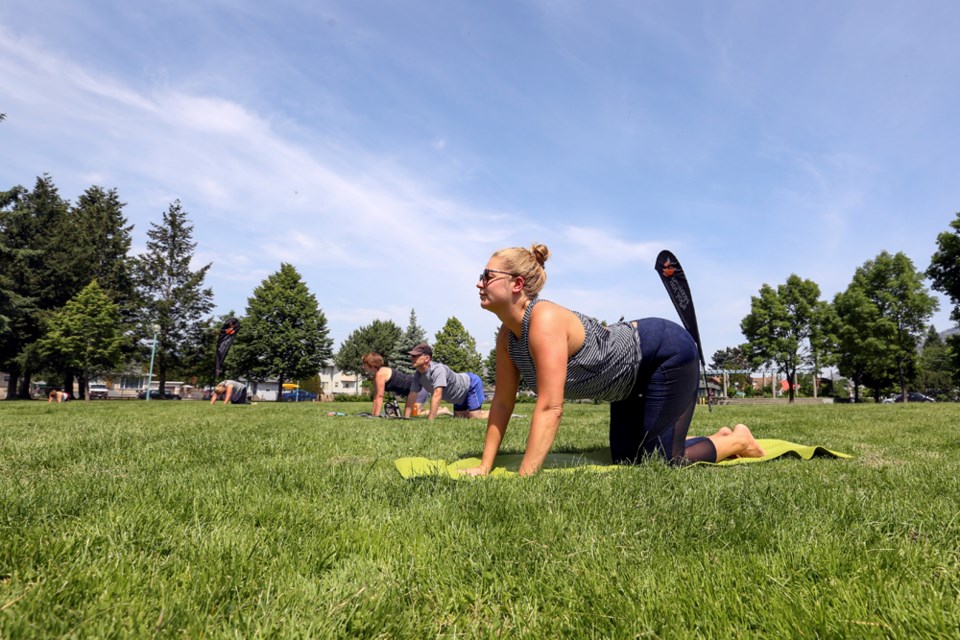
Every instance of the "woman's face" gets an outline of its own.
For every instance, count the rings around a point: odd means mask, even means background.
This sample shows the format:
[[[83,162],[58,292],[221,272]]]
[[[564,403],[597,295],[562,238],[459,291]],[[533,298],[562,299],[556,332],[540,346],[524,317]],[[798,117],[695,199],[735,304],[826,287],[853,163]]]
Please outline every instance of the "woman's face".
[[[490,310],[512,301],[512,289],[516,276],[508,272],[504,263],[501,259],[491,258],[479,278],[476,286],[479,290],[480,306],[485,309]]]

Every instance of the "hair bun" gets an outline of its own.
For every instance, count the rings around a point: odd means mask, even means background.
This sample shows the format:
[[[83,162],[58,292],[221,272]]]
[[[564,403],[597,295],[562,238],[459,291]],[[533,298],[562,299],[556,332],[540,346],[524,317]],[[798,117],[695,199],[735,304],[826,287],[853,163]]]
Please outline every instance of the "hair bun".
[[[531,254],[542,268],[549,257],[550,252],[547,246],[542,244],[532,244],[530,250]]]

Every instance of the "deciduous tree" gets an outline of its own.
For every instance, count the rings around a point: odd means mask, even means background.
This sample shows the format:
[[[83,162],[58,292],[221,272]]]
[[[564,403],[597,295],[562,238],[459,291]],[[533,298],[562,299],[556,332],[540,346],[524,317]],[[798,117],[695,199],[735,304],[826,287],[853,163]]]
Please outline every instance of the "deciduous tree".
[[[82,386],[87,387],[92,376],[108,372],[119,363],[121,355],[120,347],[122,340],[119,309],[95,280],[50,317],[47,334],[38,341],[38,351],[44,357],[54,361],[62,361],[71,371],[78,373]],[[85,387],[80,395],[88,399]]]
[[[940,336],[932,324],[928,330],[918,360],[916,374],[911,385],[915,389],[939,400],[953,400],[955,396],[955,387],[952,373],[953,367],[951,350]]]
[[[398,325],[391,321],[374,320],[371,324],[356,329],[342,344],[335,358],[335,365],[342,371],[357,373],[362,373],[362,357],[367,353],[372,351],[380,354],[385,358],[386,364],[392,368],[396,366],[390,357],[397,349],[397,345],[401,339],[403,332]],[[407,356],[402,360],[409,361]]]
[[[746,349],[753,365],[774,364],[785,374],[790,381],[794,381],[799,367],[810,362],[811,347],[810,339],[821,320],[822,306],[818,304],[820,293],[819,285],[810,280],[804,280],[793,273],[785,283],[774,289],[768,284],[762,285],[759,296],[751,297],[751,313],[742,320],[741,329],[747,340]],[[788,386],[790,403],[794,401],[794,388],[792,384]]]
[[[931,263],[925,273],[932,280],[932,288],[945,294],[949,297],[953,305],[951,317],[955,322],[960,322],[960,212],[958,212],[954,220],[950,222],[951,231],[941,232],[937,238],[937,250],[931,258]]]
[[[843,326],[840,331],[841,352],[839,362],[842,374],[855,379],[858,371],[863,383],[873,389],[875,399],[879,400],[881,394],[895,384],[905,398],[916,364],[919,344],[927,329],[927,323],[939,306],[937,300],[929,294],[911,260],[903,252],[893,255],[885,251],[857,269],[851,283],[835,304],[837,314]]]

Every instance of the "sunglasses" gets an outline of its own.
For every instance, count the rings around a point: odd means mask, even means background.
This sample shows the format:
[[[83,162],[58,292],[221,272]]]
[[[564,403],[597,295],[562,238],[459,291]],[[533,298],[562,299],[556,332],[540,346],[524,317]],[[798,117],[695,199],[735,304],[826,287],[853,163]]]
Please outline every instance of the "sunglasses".
[[[489,283],[492,278],[491,274],[498,273],[507,275],[513,277],[518,277],[518,274],[516,274],[504,271],[492,269],[484,269],[480,275],[479,280],[485,284]]]

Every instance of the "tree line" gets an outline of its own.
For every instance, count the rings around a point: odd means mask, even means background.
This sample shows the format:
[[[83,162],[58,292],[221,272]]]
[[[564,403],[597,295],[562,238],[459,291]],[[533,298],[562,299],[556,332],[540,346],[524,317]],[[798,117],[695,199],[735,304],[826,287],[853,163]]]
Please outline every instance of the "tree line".
[[[146,248],[140,255],[131,255],[131,231],[117,190],[91,186],[73,203],[61,196],[50,175],[39,176],[31,190],[19,185],[0,193],[0,370],[8,374],[7,399],[30,398],[31,381],[42,378],[52,385],[72,390],[76,382],[84,398],[90,381],[109,374],[143,375],[146,361],[152,358],[161,394],[168,381],[178,377],[195,385],[212,384],[218,331],[228,317],[240,317],[242,327],[226,362],[226,374],[254,381],[275,380],[279,383],[313,377],[331,362],[344,371],[361,372],[360,357],[369,350],[381,352],[392,366],[411,372],[407,351],[426,338],[413,310],[406,331],[390,321],[377,320],[356,330],[346,339],[335,357],[325,314],[295,268],[285,263],[253,290],[242,317],[233,312],[213,317],[213,292],[204,282],[212,263],[194,268],[193,226],[180,201],[174,201],[148,229]],[[435,357],[460,371],[481,371],[475,342],[457,318],[451,317],[435,338]]]
[[[107,372],[138,373],[146,343],[156,336],[157,369],[162,386],[170,372],[195,365],[203,354],[201,319],[212,310],[212,291],[202,285],[210,264],[194,269],[190,268],[195,246],[190,223],[178,200],[170,205],[159,223],[150,224],[145,252],[135,256],[130,255],[132,225],[128,225],[117,190],[91,186],[73,203],[62,197],[50,176],[38,177],[32,189],[16,186],[0,194],[0,369],[9,374],[7,398],[29,398],[31,380],[42,375],[56,386],[72,389],[77,381],[83,396],[90,379]]]
[[[934,289],[947,295],[953,305],[951,320],[960,322],[960,212],[945,231],[937,236],[937,249],[925,271],[921,272],[905,254],[884,251],[858,268],[848,286],[830,301],[822,300],[818,284],[792,273],[784,283],[774,287],[765,283],[751,301],[751,311],[740,323],[746,343],[715,352],[711,366],[721,369],[770,368],[794,381],[800,368],[810,368],[817,374],[825,366],[836,366],[839,373],[852,381],[855,400],[859,400],[859,387],[868,388],[877,402],[885,394],[896,390],[905,400],[909,390],[918,390],[942,399],[955,399],[960,381],[960,334],[949,335],[945,342],[929,321],[940,305],[924,284],[925,277],[931,281]],[[794,400],[794,386],[788,385],[790,401]]]
[[[9,373],[7,398],[29,398],[31,380],[42,378],[70,390],[77,381],[83,396],[90,380],[108,374],[141,375],[152,352],[160,391],[174,376],[199,386],[213,383],[216,337],[225,318],[239,316],[242,328],[226,363],[226,374],[254,381],[311,379],[332,362],[342,371],[360,373],[363,353],[380,352],[392,367],[411,373],[407,351],[427,338],[412,309],[406,329],[390,321],[376,320],[351,332],[335,355],[324,312],[293,265],[284,264],[253,290],[243,315],[212,316],[213,292],[204,282],[212,263],[193,268],[196,245],[188,214],[177,200],[148,228],[146,248],[140,255],[131,255],[131,234],[117,190],[91,186],[73,203],[61,197],[52,179],[44,174],[29,190],[19,185],[0,193],[0,370]],[[904,254],[883,252],[857,269],[849,285],[830,301],[822,300],[819,285],[792,273],[780,286],[763,285],[740,325],[746,342],[714,353],[715,369],[773,368],[794,381],[799,370],[834,366],[858,388],[868,387],[876,398],[892,390],[920,389],[945,398],[960,384],[960,334],[943,341],[928,322],[939,305],[924,284],[925,276],[953,302],[952,319],[960,322],[960,213],[937,238],[937,250],[923,273]],[[473,337],[454,316],[434,336],[434,357],[457,371],[476,372],[492,385],[496,362],[495,349],[482,360]]]

